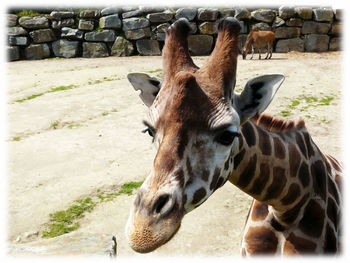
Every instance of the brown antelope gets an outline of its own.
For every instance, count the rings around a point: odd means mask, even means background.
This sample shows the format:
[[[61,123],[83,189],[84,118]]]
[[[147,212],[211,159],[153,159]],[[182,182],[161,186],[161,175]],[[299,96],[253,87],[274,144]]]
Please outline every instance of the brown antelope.
[[[252,59],[254,54],[254,47],[257,47],[259,52],[259,59],[261,59],[261,47],[266,45],[267,43],[268,47],[267,54],[265,58],[266,59],[270,59],[272,56],[273,43],[275,38],[275,33],[271,31],[267,31],[251,30],[248,36],[243,49],[242,54],[243,59],[245,59],[248,51],[251,46],[252,54],[252,55],[250,59]]]
[[[227,17],[218,24],[218,36],[214,50],[205,64],[200,68],[195,65],[189,53],[187,39],[190,29],[189,22],[183,18],[176,21],[166,32],[166,39],[163,51],[163,76],[161,80],[143,73],[129,73],[128,78],[136,90],[141,90],[140,97],[150,109],[143,122],[157,149],[157,153],[150,173],[140,188],[132,207],[126,229],[127,238],[131,247],[136,251],[144,253],[152,251],[169,241],[177,232],[185,215],[205,202],[214,192],[228,181],[254,198],[245,227],[241,251],[243,255],[260,254],[336,253],[339,248],[340,217],[342,198],[340,193],[341,175],[341,168],[335,159],[322,153],[312,139],[303,122],[285,121],[261,114],[270,103],[284,80],[284,76],[280,74],[270,74],[257,76],[249,80],[241,93],[235,92],[238,48],[240,25],[239,21],[232,17]],[[192,233],[202,235],[206,233]]]

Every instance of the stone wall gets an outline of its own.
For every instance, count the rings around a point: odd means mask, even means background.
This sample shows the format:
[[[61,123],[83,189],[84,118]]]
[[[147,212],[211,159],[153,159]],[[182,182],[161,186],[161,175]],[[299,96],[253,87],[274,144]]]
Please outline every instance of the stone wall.
[[[191,34],[188,39],[190,52],[194,55],[208,55],[213,49],[217,35],[217,24],[220,17],[233,16],[241,21],[240,51],[251,29],[273,30],[276,36],[274,51],[279,52],[299,51],[304,52],[318,52],[341,50],[342,10],[322,7],[304,7],[282,6],[280,7],[259,9],[239,7],[225,8],[201,8],[193,7],[183,8],[143,7],[110,7],[98,9],[80,10],[69,9],[63,10],[44,10],[20,12],[11,9],[7,15],[8,37],[7,49],[9,61],[24,59],[41,59],[51,57],[83,57],[87,58],[94,57],[144,55],[160,55],[165,39],[165,29],[177,19],[184,17],[189,20],[192,28]]]

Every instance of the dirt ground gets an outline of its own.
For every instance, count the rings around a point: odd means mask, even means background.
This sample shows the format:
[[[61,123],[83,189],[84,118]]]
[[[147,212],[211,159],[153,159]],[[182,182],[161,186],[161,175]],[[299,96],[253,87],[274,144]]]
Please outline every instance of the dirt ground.
[[[149,137],[141,133],[142,127],[141,120],[147,109],[126,79],[128,72],[152,72],[157,75],[161,68],[161,57],[109,57],[94,59],[49,59],[37,61],[20,61],[7,63],[7,143],[8,244],[22,244],[28,241],[41,241],[41,232],[49,221],[49,214],[66,209],[77,200],[121,185],[128,182],[143,180],[150,169],[155,153]],[[300,53],[274,54],[271,60],[243,60],[239,56],[237,78],[237,91],[251,78],[263,73],[283,73],[286,78],[272,103],[266,112],[278,116],[294,120],[303,118],[314,140],[321,150],[342,160],[342,52],[324,53]],[[172,240],[156,251],[147,255],[224,256],[238,254],[244,224],[251,198],[228,183],[211,196],[208,201],[185,217],[180,230]],[[118,243],[118,255],[137,256],[127,245],[124,230],[129,211],[135,195],[120,195],[112,201],[101,204],[79,221],[80,228],[68,235],[82,234],[95,235],[101,234],[116,235]],[[202,66],[207,57],[194,57],[195,64]],[[56,89],[62,86],[71,88],[65,90]]]

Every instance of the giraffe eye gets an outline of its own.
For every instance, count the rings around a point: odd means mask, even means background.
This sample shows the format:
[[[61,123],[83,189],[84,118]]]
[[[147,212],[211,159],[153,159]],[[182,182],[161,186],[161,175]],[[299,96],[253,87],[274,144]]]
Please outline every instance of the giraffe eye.
[[[215,141],[223,145],[228,146],[233,143],[234,138],[240,135],[239,133],[227,130],[225,130],[217,136],[215,137]]]

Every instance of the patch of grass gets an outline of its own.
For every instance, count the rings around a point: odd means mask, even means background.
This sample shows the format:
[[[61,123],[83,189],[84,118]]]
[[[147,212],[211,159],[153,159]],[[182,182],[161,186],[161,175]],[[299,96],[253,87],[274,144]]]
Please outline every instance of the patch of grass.
[[[162,69],[158,68],[158,69],[146,71],[144,72],[151,73],[155,73],[162,72]]]
[[[59,127],[60,122],[57,120],[53,122],[52,122],[50,126],[50,128],[57,129],[58,125]]]
[[[44,93],[37,93],[39,94],[34,94],[30,96],[29,96],[26,98],[20,99],[15,101],[21,103],[25,101],[33,99],[44,95]]]
[[[335,99],[333,98],[335,97],[327,96],[319,100],[319,104],[317,105],[324,106],[330,105],[330,102]]]
[[[104,112],[100,115],[105,116],[109,115],[109,112]]]
[[[73,89],[79,87],[75,85],[69,85],[67,86],[60,86],[53,88],[49,91],[47,92],[49,93],[61,91]]]
[[[21,139],[21,137],[14,137],[13,136],[12,141],[20,141]]]
[[[61,91],[68,90],[79,87],[75,85],[69,85],[67,86],[61,86],[53,88],[46,92],[35,94],[32,95],[22,99],[17,100],[15,101],[21,103],[28,100],[31,100],[44,95],[44,94],[49,93]]]
[[[291,112],[288,110],[283,110],[280,112],[283,117],[285,117],[290,116]]]
[[[44,238],[51,238],[55,237],[74,231],[80,227],[80,223],[76,221],[84,216],[86,212],[90,212],[100,203],[104,202],[111,201],[119,195],[124,194],[131,195],[134,189],[138,188],[142,185],[143,181],[138,182],[133,182],[125,183],[118,192],[106,193],[100,193],[101,189],[97,191],[99,201],[93,201],[91,197],[88,197],[83,200],[78,200],[71,206],[68,209],[55,212],[55,213],[50,214],[50,222],[47,227],[47,229],[43,231],[42,236]]]
[[[43,16],[43,15],[35,11],[31,10],[24,10],[16,14],[19,17],[28,16],[32,17],[37,16]]]
[[[92,201],[93,200],[89,197],[84,200],[79,200],[73,205],[66,210],[59,211],[52,214],[50,214],[50,224],[48,225],[48,229],[43,231],[42,237],[46,238],[50,237],[54,237],[68,233],[77,229],[81,225],[76,220],[83,217],[85,212],[91,212],[96,205],[96,203]]]

